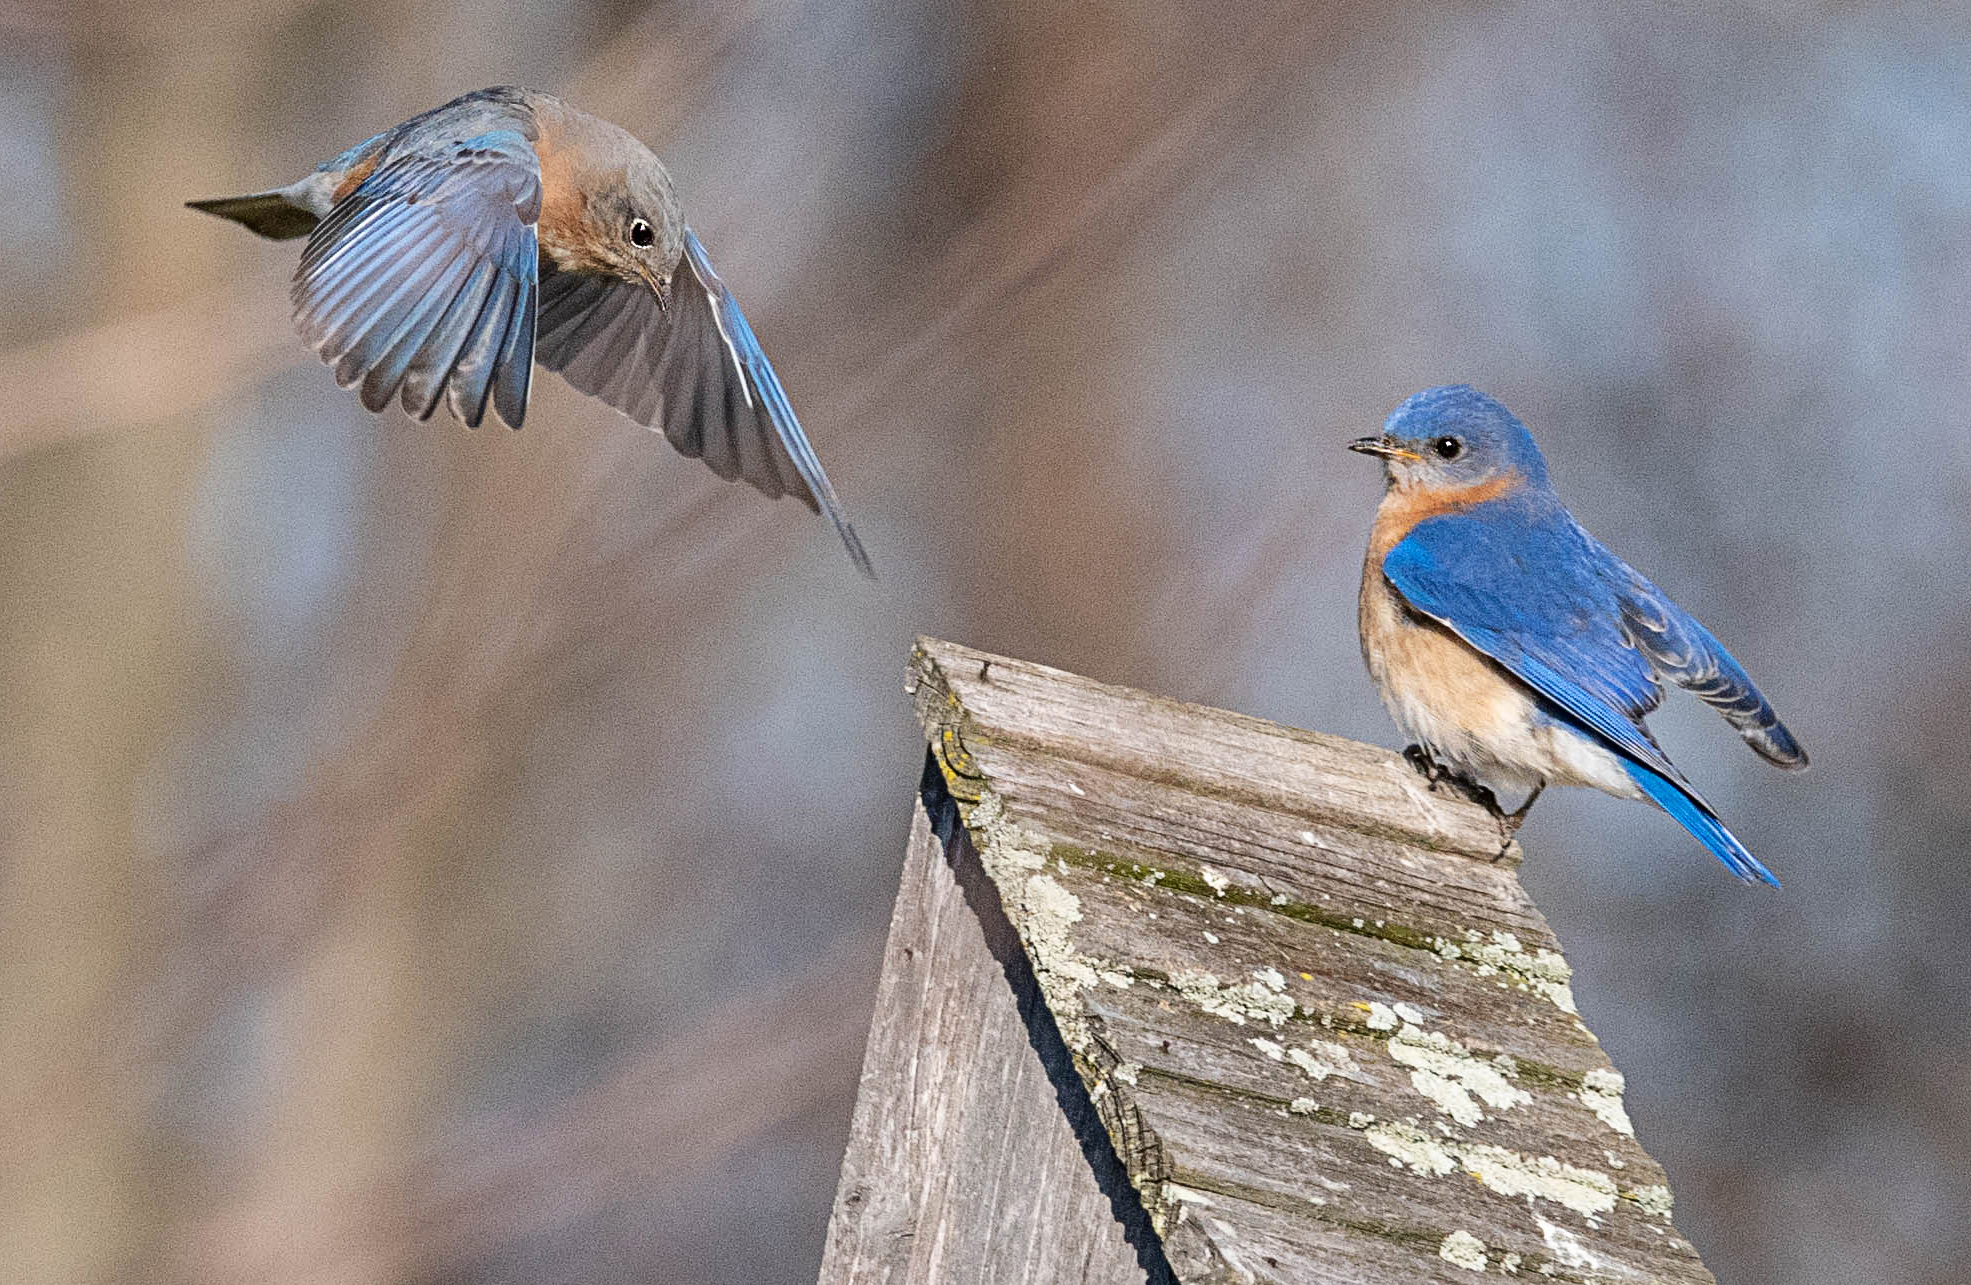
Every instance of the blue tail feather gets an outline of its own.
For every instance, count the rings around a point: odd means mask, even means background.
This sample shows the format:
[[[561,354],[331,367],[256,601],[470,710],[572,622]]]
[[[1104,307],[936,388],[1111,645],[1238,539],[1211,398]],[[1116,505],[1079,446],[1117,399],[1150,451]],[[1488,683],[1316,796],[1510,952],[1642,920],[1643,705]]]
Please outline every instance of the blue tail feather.
[[[1631,778],[1645,793],[1720,859],[1734,875],[1749,883],[1755,879],[1778,889],[1780,883],[1709,810],[1670,780],[1649,768],[1624,759],[1622,765]]]

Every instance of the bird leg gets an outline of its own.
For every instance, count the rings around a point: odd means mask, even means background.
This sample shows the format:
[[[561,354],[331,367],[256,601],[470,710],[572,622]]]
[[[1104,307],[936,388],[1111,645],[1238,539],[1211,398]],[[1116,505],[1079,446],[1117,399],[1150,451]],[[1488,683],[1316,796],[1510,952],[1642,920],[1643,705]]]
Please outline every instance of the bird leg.
[[[1427,781],[1433,792],[1437,791],[1440,785],[1446,786],[1468,800],[1485,808],[1496,817],[1504,816],[1495,794],[1469,774],[1439,760],[1429,748],[1421,744],[1412,744],[1403,751],[1404,757]]]
[[[1546,782],[1540,781],[1518,808],[1508,814],[1494,806],[1494,816],[1500,828],[1501,848],[1496,860],[1503,859],[1508,853],[1518,830],[1535,802],[1545,788]]]
[[[1502,815],[1501,820],[1508,826],[1507,835],[1509,840],[1523,823],[1531,808],[1544,790],[1546,782],[1541,780],[1516,810],[1510,813]]]

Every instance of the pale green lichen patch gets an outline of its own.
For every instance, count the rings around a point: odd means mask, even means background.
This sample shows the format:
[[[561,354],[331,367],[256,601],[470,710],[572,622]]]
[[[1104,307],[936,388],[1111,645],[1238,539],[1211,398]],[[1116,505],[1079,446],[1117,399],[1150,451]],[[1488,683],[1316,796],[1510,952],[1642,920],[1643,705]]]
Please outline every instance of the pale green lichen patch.
[[[1367,1026],[1371,1031],[1388,1032],[1397,1029],[1400,1019],[1391,1007],[1378,1001],[1370,1001],[1367,1006],[1368,1015]]]
[[[1390,1157],[1392,1162],[1418,1173],[1435,1176],[1448,1175],[1457,1168],[1458,1154],[1441,1141],[1408,1122],[1373,1122],[1373,1116],[1361,1115],[1364,1125],[1356,1125],[1357,1116],[1351,1115],[1350,1126],[1364,1128],[1364,1136],[1372,1147]]]
[[[1658,1184],[1639,1188],[1623,1195],[1635,1201],[1644,1214],[1670,1222],[1673,1210],[1673,1196],[1668,1186]]]
[[[1634,1129],[1623,1102],[1625,1083],[1621,1074],[1610,1068],[1590,1070],[1584,1076],[1578,1099],[1612,1129],[1626,1136],[1634,1137]]]
[[[1299,1097],[1292,1100],[1289,1105],[1289,1111],[1294,1114],[1306,1115],[1314,1113],[1318,1108],[1318,1104],[1313,1098],[1305,1097]]]
[[[1433,945],[1440,957],[1469,966],[1479,976],[1501,975],[1510,983],[1525,991],[1539,995],[1569,1015],[1579,1015],[1571,991],[1571,968],[1559,953],[1543,948],[1528,952],[1514,933],[1496,929],[1488,937],[1475,930],[1468,930],[1462,943],[1442,938],[1434,939]]]
[[[1241,1025],[1249,1020],[1264,1021],[1277,1028],[1295,1015],[1296,1007],[1291,997],[1287,995],[1285,979],[1274,968],[1255,970],[1253,981],[1221,986],[1216,975],[1205,970],[1180,970],[1169,975],[1169,984],[1182,995],[1196,1003],[1206,1012]]]
[[[1334,1075],[1351,1076],[1355,1068],[1349,1050],[1339,1043],[1316,1040],[1309,1043],[1308,1047],[1288,1049],[1286,1055],[1289,1060],[1317,1082]]]
[[[1468,1271],[1483,1273],[1487,1266],[1486,1248],[1483,1242],[1467,1231],[1455,1230],[1444,1238],[1438,1249],[1438,1256],[1453,1265]]]
[[[997,882],[1022,870],[1038,870],[1043,868],[1048,854],[1047,847],[1007,818],[1003,799],[989,787],[985,787],[967,817],[967,824],[977,840],[982,863]]]
[[[1089,1041],[1080,992],[1103,984],[1120,989],[1132,986],[1136,979],[1128,968],[1078,951],[1074,943],[1074,927],[1083,919],[1080,899],[1050,874],[1043,873],[1049,853],[1048,845],[1007,818],[1003,800],[987,786],[966,818],[983,866],[1000,889],[1001,898],[1024,941],[1041,991],[1071,1049],[1084,1052]]]
[[[1498,1064],[1476,1058],[1462,1045],[1440,1032],[1426,1032],[1408,1022],[1388,1041],[1391,1059],[1409,1068],[1412,1086],[1443,1112],[1464,1126],[1476,1125],[1485,1118],[1480,1102],[1499,1112],[1533,1101],[1530,1094],[1514,1085]]]
[[[1617,1197],[1616,1184],[1604,1173],[1569,1165],[1551,1156],[1531,1157],[1507,1149],[1486,1145],[1462,1146],[1460,1155],[1467,1171],[1491,1189],[1509,1196],[1528,1196],[1556,1203],[1587,1216],[1603,1213],[1613,1208]]]
[[[1365,1141],[1396,1163],[1422,1175],[1443,1176],[1461,1168],[1487,1187],[1503,1195],[1549,1201],[1589,1217],[1613,1209],[1617,1196],[1616,1184],[1604,1174],[1570,1165],[1550,1156],[1533,1157],[1493,1145],[1468,1143],[1454,1137],[1434,1137],[1411,1121],[1371,1123],[1364,1128]]]
[[[1536,1215],[1536,1222],[1541,1231],[1543,1241],[1553,1256],[1554,1262],[1541,1265],[1543,1275],[1555,1275],[1555,1263],[1563,1267],[1586,1270],[1597,1274],[1604,1265],[1603,1260],[1572,1232]]]
[[[1273,1040],[1257,1037],[1248,1040],[1249,1043],[1265,1056],[1276,1062],[1284,1062],[1286,1055],[1286,1051],[1283,1045]]]

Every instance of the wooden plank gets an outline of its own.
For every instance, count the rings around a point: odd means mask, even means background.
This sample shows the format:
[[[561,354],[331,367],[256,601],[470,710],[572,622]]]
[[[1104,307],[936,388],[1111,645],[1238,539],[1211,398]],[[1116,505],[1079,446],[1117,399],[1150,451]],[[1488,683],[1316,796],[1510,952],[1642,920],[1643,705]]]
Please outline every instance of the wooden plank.
[[[1712,1281],[1670,1222],[1665,1176],[1633,1138],[1614,1071],[1575,1013],[1557,940],[1516,881],[1517,853],[1482,809],[1430,790],[1400,757],[1383,750],[1154,697],[933,640],[919,640],[909,680],[938,767],[1068,1049],[1072,1065],[1183,1281],[1467,1282],[1484,1273],[1568,1281]],[[896,1029],[871,1041],[868,1074],[880,1081],[892,1059],[937,1037]],[[1082,1279],[1042,1256],[1008,1279]],[[1021,1221],[1043,1216],[1029,1204],[966,1215]],[[937,992],[947,980],[926,964],[908,984]],[[855,1148],[883,1117],[859,1104]],[[891,1011],[896,981],[886,976],[881,1022],[911,1020]],[[970,1163],[969,1145],[949,1144],[940,1164]],[[1063,1208],[1043,1215],[1058,1222],[1084,1217]],[[1002,1033],[1000,1054],[1021,1052]]]
[[[1022,950],[933,770],[931,806],[941,812],[943,839],[921,797],[916,805],[848,1147],[819,1277],[823,1285],[1015,1285],[1038,1281],[1104,1285],[1156,1285],[1174,1280],[1154,1233],[1077,1079]]]

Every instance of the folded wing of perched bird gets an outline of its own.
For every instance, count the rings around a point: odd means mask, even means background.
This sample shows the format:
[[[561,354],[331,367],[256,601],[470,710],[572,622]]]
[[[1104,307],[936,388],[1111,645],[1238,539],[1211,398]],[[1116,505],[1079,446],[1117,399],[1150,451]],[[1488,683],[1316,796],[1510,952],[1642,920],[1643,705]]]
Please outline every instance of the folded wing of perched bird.
[[[743,480],[771,498],[791,494],[830,518],[860,572],[871,575],[871,564],[750,325],[683,216],[663,164],[628,132],[539,92],[502,86],[469,94],[353,147],[295,183],[262,193],[188,203],[274,239],[309,237],[292,289],[297,329],[373,412],[397,399],[410,414],[427,419],[442,401],[467,425],[479,426],[489,406],[514,429],[523,425],[535,360],[706,462],[722,478]]]

